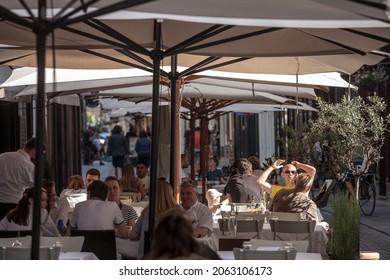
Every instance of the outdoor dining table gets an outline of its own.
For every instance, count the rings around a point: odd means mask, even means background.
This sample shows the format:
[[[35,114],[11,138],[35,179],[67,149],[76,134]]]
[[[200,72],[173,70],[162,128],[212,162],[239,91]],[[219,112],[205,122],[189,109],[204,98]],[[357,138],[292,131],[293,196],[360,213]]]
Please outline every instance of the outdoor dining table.
[[[116,238],[116,246],[117,252],[126,258],[134,258],[136,259],[138,255],[138,249],[140,245],[140,241],[138,240],[132,240],[128,239]]]
[[[91,252],[61,252],[59,255],[59,260],[99,260],[95,254]]]
[[[324,260],[324,259],[320,253],[311,253],[297,252],[295,260]],[[217,253],[223,261],[224,260],[235,260],[234,256],[233,251],[218,251]]]
[[[237,233],[236,237],[231,237],[222,234],[218,224],[218,220],[222,217],[219,215],[214,215],[213,231],[213,235],[214,241],[217,246],[218,250],[230,250],[234,247],[242,247],[242,242],[247,241],[254,238],[255,233]],[[309,249],[311,253],[315,253],[326,254],[328,240],[327,231],[325,227],[321,224],[317,224],[313,233],[309,241]],[[269,240],[273,240],[274,234],[271,230],[270,224],[266,222],[263,224],[263,228],[260,234],[260,239]],[[296,240],[301,240],[308,235],[307,234],[279,233],[278,234],[282,239],[287,241]]]

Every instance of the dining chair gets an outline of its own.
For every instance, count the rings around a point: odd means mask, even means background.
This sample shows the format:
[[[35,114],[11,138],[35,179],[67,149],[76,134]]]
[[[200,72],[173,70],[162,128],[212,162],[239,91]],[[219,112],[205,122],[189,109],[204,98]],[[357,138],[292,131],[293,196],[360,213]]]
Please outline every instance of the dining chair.
[[[250,240],[253,249],[257,249],[259,247],[278,247],[283,248],[286,242],[287,241],[277,240],[272,240],[256,239],[252,239]],[[305,253],[308,252],[309,246],[309,240],[292,240],[294,241],[289,241],[287,242],[292,243],[296,251]]]
[[[280,240],[286,240],[291,241],[292,238],[283,238],[283,234],[282,236],[281,233],[296,234],[303,234],[303,236],[296,235],[293,240],[309,240],[309,250],[311,251],[310,245],[311,247],[310,241],[316,225],[316,220],[287,221],[272,219],[269,221],[271,229],[273,233],[273,239],[275,240],[279,239]]]
[[[54,237],[49,237],[41,236],[40,241],[40,245],[49,247],[58,242],[62,245],[62,250],[65,252],[81,252],[84,243],[85,237],[83,236],[74,236]]]
[[[296,255],[296,252],[283,250],[273,250],[267,251],[257,250],[247,249],[237,248],[233,248],[233,253],[235,260],[291,260],[295,259]]]
[[[0,259],[3,260],[30,260],[31,258],[31,247],[6,247],[2,246],[4,247],[0,247]],[[39,260],[58,260],[61,248],[59,247],[40,247],[39,250]]]
[[[91,252],[95,254],[99,260],[116,260],[117,258],[116,242],[115,237],[115,230],[85,230],[71,229],[71,236],[84,236],[85,238],[81,251],[82,252]]]
[[[275,218],[280,219],[278,220],[295,221],[300,221],[301,219],[301,213],[280,212],[279,212],[269,212],[269,215],[268,220]],[[305,214],[304,216],[306,216]]]
[[[261,218],[254,218],[250,219],[237,217],[236,226],[237,224],[237,233],[241,232],[242,233],[247,233],[251,232],[256,233],[256,238],[260,238],[260,234],[263,228],[264,222],[264,216]]]
[[[28,235],[31,236],[32,234],[32,230],[1,230],[0,233],[0,238],[13,237],[23,237]]]
[[[263,220],[267,217],[266,216],[265,214],[261,214],[261,212],[239,212],[237,213],[237,217],[238,219],[257,220]]]
[[[237,233],[249,233],[251,232],[256,233],[255,237],[260,239],[260,232],[262,231],[264,223],[264,215],[262,216],[256,216],[249,218],[246,216],[236,216],[236,229]],[[228,223],[228,219],[218,219],[219,228],[223,233],[229,231]]]

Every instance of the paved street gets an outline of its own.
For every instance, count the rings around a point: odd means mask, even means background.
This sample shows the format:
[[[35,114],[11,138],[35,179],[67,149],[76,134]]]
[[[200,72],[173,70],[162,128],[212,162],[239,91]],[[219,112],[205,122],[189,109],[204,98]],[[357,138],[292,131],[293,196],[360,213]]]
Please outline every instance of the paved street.
[[[375,210],[372,216],[366,216],[361,213],[360,240],[360,246],[361,250],[370,251],[374,251],[379,252],[381,260],[390,260],[390,200],[385,200],[377,198]],[[328,223],[331,224],[333,210],[332,205],[332,201],[333,197],[331,194],[328,204],[326,208],[321,209],[321,212]],[[387,193],[389,197],[390,194],[390,189],[388,186]]]
[[[362,214],[361,218],[360,237],[360,242],[361,250],[376,251],[380,253],[380,258],[384,260],[390,260],[390,201],[388,197],[388,200],[378,199],[375,210],[372,216],[366,216]],[[101,173],[101,178],[104,180],[107,176],[114,175],[114,169],[111,162],[105,162],[105,166],[100,166],[98,161],[95,161],[93,165],[83,165],[82,170],[82,175],[84,179],[86,173],[89,168],[97,168]],[[333,196],[331,195],[329,199],[327,207],[323,208],[321,212],[328,223],[331,224],[333,208],[332,203]],[[390,186],[388,186],[387,193],[390,198]]]

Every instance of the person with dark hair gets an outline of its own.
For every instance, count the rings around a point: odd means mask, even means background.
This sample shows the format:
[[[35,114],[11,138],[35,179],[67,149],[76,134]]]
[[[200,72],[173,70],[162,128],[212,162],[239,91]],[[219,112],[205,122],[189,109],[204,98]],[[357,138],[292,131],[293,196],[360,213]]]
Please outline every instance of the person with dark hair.
[[[148,136],[145,130],[141,130],[139,134],[139,138],[137,139],[135,147],[135,151],[137,152],[138,157],[138,161],[140,161],[145,162],[148,166],[150,163],[150,156],[151,140]]]
[[[35,166],[33,162],[35,155],[36,138],[32,137],[27,141],[22,149],[12,152],[7,152],[0,154],[0,219],[2,219],[7,213],[11,209],[15,208],[25,189],[34,185],[34,178]]]
[[[126,155],[127,157],[130,153],[128,143],[125,136],[122,133],[122,129],[119,125],[115,125],[112,131],[112,133],[108,140],[108,144],[107,153],[110,156],[112,156],[112,163],[115,169],[115,173],[116,177],[120,179],[122,176],[122,168],[125,163]]]
[[[94,128],[90,126],[89,125],[86,131],[85,131],[83,136],[84,140],[85,160],[84,164],[92,164],[93,166],[93,161],[95,157],[96,157],[98,161],[99,159],[100,165],[104,165],[103,161],[102,161],[99,149],[94,143],[94,141],[96,138]]]
[[[252,165],[252,174],[257,177],[261,175],[263,171],[261,167],[261,164],[259,158],[255,156],[251,156],[247,158],[249,159],[248,160]]]
[[[122,238],[128,238],[128,233],[121,211],[116,203],[111,201],[107,201],[108,191],[108,187],[106,183],[97,179],[89,185],[88,192],[88,197],[87,201],[79,202],[75,207],[70,223],[71,227],[83,230],[105,230],[114,229],[114,224],[116,227],[116,236]]]
[[[122,213],[122,215],[125,221],[126,226],[133,226],[138,218],[138,216],[136,212],[132,206],[124,204],[121,202],[120,197],[121,194],[123,189],[121,185],[119,180],[114,176],[108,176],[105,180],[106,185],[107,183],[108,189],[108,201],[112,201],[116,203],[120,209]]]
[[[138,161],[137,165],[136,166],[136,170],[137,178],[141,181],[143,185],[143,189],[145,190],[145,194],[149,194],[150,186],[150,177],[148,176],[149,168],[148,164],[146,162]]]
[[[86,187],[88,188],[91,183],[96,180],[100,180],[100,171],[98,169],[92,168],[88,170],[87,170],[86,174],[86,178],[85,183]]]
[[[252,202],[254,198],[254,203],[260,203],[262,196],[262,188],[258,185],[257,181],[257,177],[252,175],[252,165],[247,159],[243,158],[237,162],[236,168],[237,174],[230,177],[225,187],[228,198],[230,202],[239,203]]]
[[[193,229],[190,221],[185,211],[181,208],[174,208],[165,212],[160,218],[156,226],[155,231],[154,238],[152,242],[151,250],[145,259],[189,259],[191,260],[220,259],[210,248],[205,248],[206,246],[195,239],[193,235]]]
[[[282,189],[276,193],[271,204],[270,211],[277,212],[288,212],[297,213],[306,212],[307,218],[317,221],[318,220],[317,211],[317,206],[307,195],[311,188],[312,184],[312,180],[311,176],[307,173],[300,173],[295,179],[295,185],[294,189]]]
[[[18,202],[16,207],[8,212],[4,218],[0,222],[0,230],[32,230],[33,218],[33,198],[35,190],[34,187],[26,189],[23,194],[21,199]],[[42,188],[41,191],[42,194],[41,199],[42,202],[41,207],[41,228],[43,236],[51,236],[55,237],[60,236],[56,226],[46,210],[47,206],[47,194],[46,190]]]
[[[56,190],[55,182],[52,180],[48,179],[44,179],[42,182],[42,188],[46,190],[47,196],[47,204],[46,209],[48,212],[54,223],[57,225],[59,220],[63,221],[64,225],[66,224],[68,219],[69,205],[66,200],[65,198],[61,198],[61,200],[57,197]]]
[[[222,183],[223,181],[223,175],[222,170],[218,169],[219,162],[218,158],[214,157],[210,157],[212,158],[209,158],[208,163],[207,180],[210,181],[217,181],[218,183]]]

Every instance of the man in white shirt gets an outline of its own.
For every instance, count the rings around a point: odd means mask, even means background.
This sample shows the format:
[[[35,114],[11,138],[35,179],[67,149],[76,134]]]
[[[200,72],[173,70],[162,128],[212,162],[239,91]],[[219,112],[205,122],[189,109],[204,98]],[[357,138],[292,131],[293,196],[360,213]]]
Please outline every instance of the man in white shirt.
[[[198,201],[198,193],[196,189],[196,186],[192,180],[185,180],[180,186],[180,190],[181,204],[186,211],[192,224],[194,236],[198,238],[206,236],[211,236],[213,228],[213,222],[212,213],[210,209],[205,205],[199,202]]]
[[[9,210],[15,208],[25,189],[34,185],[34,178],[35,166],[32,161],[35,157],[35,149],[36,139],[33,137],[27,141],[22,149],[14,152],[8,152],[0,154],[0,220],[4,217]]]
[[[76,204],[71,220],[70,225],[74,228],[82,230],[105,230],[114,229],[114,225],[116,225],[116,236],[122,238],[128,238],[128,233],[121,211],[116,203],[111,201],[107,201],[108,192],[108,188],[107,184],[99,180],[95,180],[89,185],[88,192],[88,200]]]

